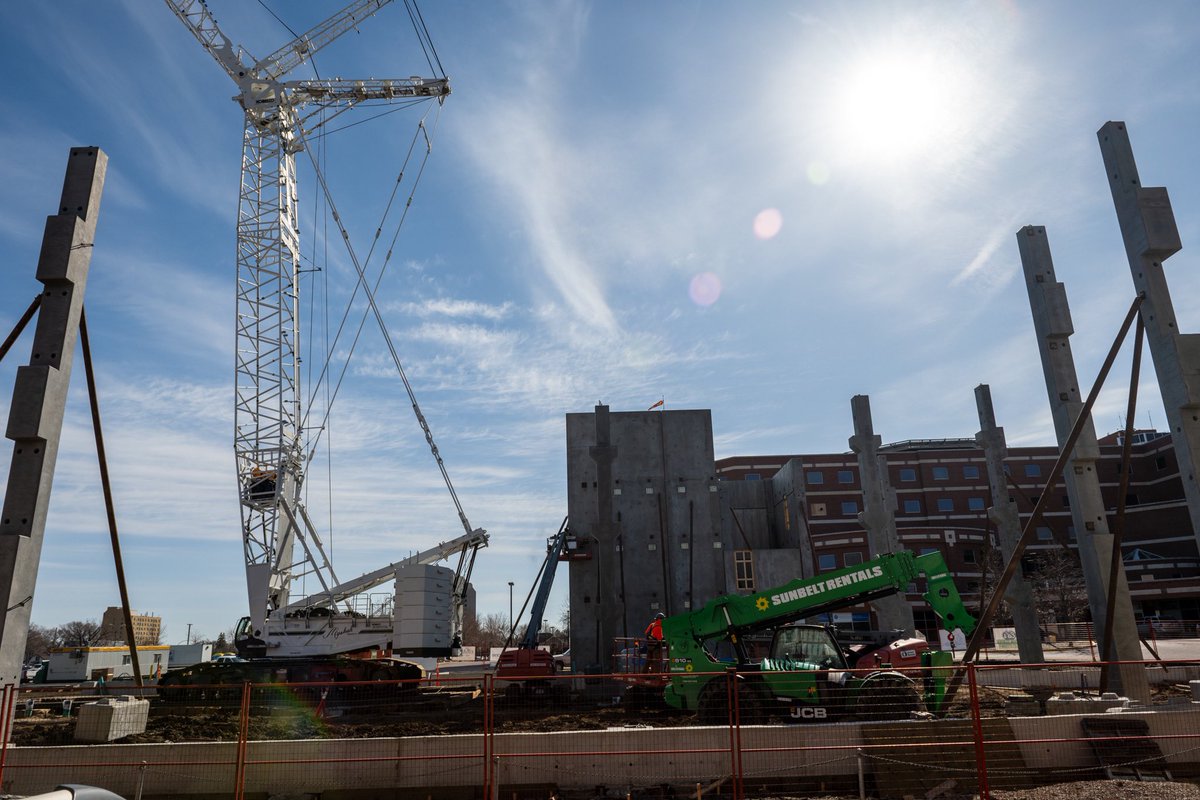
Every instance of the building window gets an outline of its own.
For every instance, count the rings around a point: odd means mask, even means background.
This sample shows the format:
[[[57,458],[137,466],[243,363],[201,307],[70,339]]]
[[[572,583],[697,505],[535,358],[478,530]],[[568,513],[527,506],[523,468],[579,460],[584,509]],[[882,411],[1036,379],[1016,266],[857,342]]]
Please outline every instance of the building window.
[[[123,655],[122,658],[122,666],[131,664],[131,655]]]
[[[972,564],[976,563],[976,553],[974,549],[970,548],[963,549],[963,559],[964,563]]]
[[[949,479],[949,468],[942,466],[936,466],[932,468],[932,476],[934,480],[944,481]]]
[[[857,565],[863,563],[863,554],[858,551],[849,551],[844,554],[844,564],[848,567]]]
[[[823,473],[819,471],[810,471],[806,473],[806,480],[809,485],[818,485],[823,484]]]
[[[1163,456],[1158,456],[1155,460],[1155,465],[1157,470],[1162,471],[1167,469],[1167,459]]]
[[[1074,525],[1067,525],[1067,535],[1069,540],[1076,540],[1076,531]]]
[[[1024,467],[1024,475],[1027,477],[1040,477],[1041,473],[1040,465],[1036,464],[1026,464]]]
[[[907,499],[903,501],[903,508],[905,513],[920,513],[921,510],[920,501],[912,499]]]
[[[934,547],[922,547],[919,551],[919,555],[927,555],[933,553],[938,552],[938,548]]]
[[[963,477],[966,479],[978,479],[980,476],[980,471],[978,466],[974,465],[964,465],[963,470]]]
[[[973,511],[985,511],[985,502],[984,498],[978,497],[970,497],[968,500],[968,510]]]
[[[754,591],[753,553],[749,550],[736,550],[734,554],[736,588],[740,591]]]
[[[760,474],[756,473],[748,473],[744,475],[744,480],[749,481],[756,481],[761,480]]]
[[[1041,541],[1049,541],[1053,539],[1053,536],[1050,528],[1045,526],[1037,526],[1037,538]]]
[[[838,484],[852,484],[854,481],[854,476],[852,471],[848,470],[839,470],[837,473]]]
[[[940,512],[950,512],[954,511],[952,498],[937,498],[937,510]]]
[[[826,505],[823,503],[812,503],[810,509],[810,517],[821,517],[826,516]]]
[[[916,481],[916,470],[912,468],[900,468],[900,480],[903,482],[912,482]]]
[[[837,558],[835,554],[823,554],[818,557],[818,567],[821,572],[832,570],[837,568]]]
[[[1070,509],[1070,500],[1068,495],[1062,495],[1062,505],[1064,509]]]
[[[858,513],[858,505],[856,501],[843,501],[841,504],[841,510],[843,515],[852,515]]]

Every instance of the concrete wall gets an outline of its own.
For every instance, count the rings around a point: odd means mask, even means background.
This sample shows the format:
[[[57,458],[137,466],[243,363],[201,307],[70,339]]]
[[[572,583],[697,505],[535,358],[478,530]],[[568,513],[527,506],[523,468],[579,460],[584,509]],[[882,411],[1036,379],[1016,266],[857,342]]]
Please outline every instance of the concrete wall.
[[[660,612],[669,615],[698,608],[714,597],[737,591],[735,551],[752,551],[754,587],[759,591],[811,573],[800,548],[803,515],[799,513],[794,487],[780,482],[746,481],[718,482],[715,478],[711,413],[707,410],[612,412],[600,405],[595,412],[566,415],[568,504],[569,528],[592,558],[571,560],[569,568],[573,668],[610,670],[613,638],[642,636],[648,623]],[[779,498],[792,504],[790,512],[781,511]]]
[[[711,415],[707,410],[652,412],[611,412],[598,406],[599,413],[567,414],[567,466],[569,527],[590,550],[593,558],[569,564],[573,659],[576,669],[598,666],[607,670],[612,638],[640,636],[655,614],[681,612],[727,590],[726,563],[729,542],[721,537],[713,462]],[[598,445],[597,417],[608,422],[608,446]]]
[[[561,789],[589,789],[602,784],[613,786],[682,785],[711,781],[731,774],[730,733],[727,727],[683,728],[496,734],[493,743],[497,780],[504,787],[557,785]],[[245,793],[250,797],[302,792],[341,797],[377,789],[422,789],[437,797],[456,787],[480,787],[483,782],[483,735],[453,735],[392,739],[274,741],[249,743]],[[145,763],[143,798],[230,796],[235,776],[237,743],[167,744],[8,748],[1,792],[32,795],[66,782],[99,786],[127,797],[134,796],[141,767]],[[746,777],[848,779],[857,774],[856,749],[868,742],[871,725],[900,726],[897,742],[934,741],[963,726],[963,720],[896,723],[837,723],[817,725],[748,726],[741,729],[742,769]],[[996,769],[1036,768],[1047,781],[1062,776],[1063,771],[1096,768],[1097,760],[1085,743],[1060,741],[1081,737],[1080,716],[1010,718],[1022,764],[1007,762]],[[1200,727],[1200,707],[1191,703],[1177,711],[1128,713],[1146,721],[1170,765],[1196,767],[1195,736]]]

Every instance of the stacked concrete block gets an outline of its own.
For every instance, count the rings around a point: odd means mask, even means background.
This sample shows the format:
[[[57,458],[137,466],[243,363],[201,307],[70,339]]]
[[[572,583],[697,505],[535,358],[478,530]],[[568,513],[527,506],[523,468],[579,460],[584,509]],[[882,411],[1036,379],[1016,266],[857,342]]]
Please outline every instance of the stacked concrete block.
[[[88,743],[103,743],[144,732],[147,725],[150,701],[129,696],[122,696],[85,704],[80,707],[74,735],[76,741]]]
[[[395,613],[393,627],[393,653],[398,656],[433,657],[448,655],[451,644],[452,598],[454,570],[433,565],[407,565],[396,570]]]

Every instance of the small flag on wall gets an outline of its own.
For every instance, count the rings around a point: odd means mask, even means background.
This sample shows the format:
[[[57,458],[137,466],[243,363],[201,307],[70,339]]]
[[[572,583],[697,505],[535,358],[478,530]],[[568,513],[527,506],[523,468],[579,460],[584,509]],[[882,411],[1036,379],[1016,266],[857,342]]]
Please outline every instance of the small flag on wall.
[[[657,408],[663,407],[665,403],[665,398],[658,401],[651,406],[647,409],[651,411]]]

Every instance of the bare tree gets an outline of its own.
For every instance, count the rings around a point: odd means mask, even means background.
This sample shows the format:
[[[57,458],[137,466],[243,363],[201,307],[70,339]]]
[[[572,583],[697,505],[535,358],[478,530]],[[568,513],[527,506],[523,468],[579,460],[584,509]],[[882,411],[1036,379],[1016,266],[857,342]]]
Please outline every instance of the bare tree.
[[[24,657],[26,663],[36,656],[44,659],[48,656],[51,649],[61,645],[61,637],[57,628],[51,628],[30,624],[27,636]]]
[[[490,614],[474,620],[473,628],[465,626],[464,635],[464,644],[471,646],[482,647],[500,646],[504,644],[508,635],[508,629],[507,616],[502,614]]]
[[[1074,551],[1060,547],[1053,548],[1031,555],[1029,559],[1033,572],[1031,576],[1039,617],[1044,625],[1049,622],[1075,622],[1083,620],[1087,617],[1089,609],[1086,593],[1086,587],[1078,557]]]
[[[101,634],[101,625],[94,620],[75,620],[58,627],[57,631],[61,640],[61,646],[68,647],[86,647],[98,642]]]

